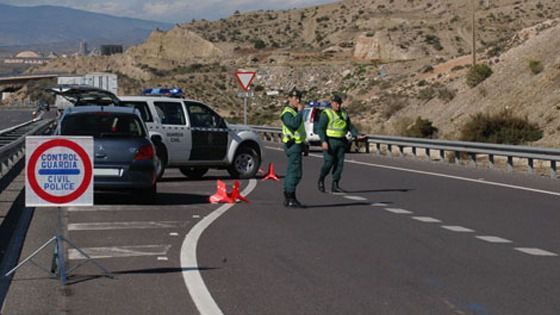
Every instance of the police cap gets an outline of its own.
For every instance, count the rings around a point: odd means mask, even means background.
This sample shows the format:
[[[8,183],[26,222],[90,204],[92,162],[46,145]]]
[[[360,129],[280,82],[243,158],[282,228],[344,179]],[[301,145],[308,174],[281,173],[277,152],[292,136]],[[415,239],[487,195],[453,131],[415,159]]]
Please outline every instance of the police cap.
[[[289,97],[295,97],[299,99],[303,98],[302,97],[302,92],[296,89],[292,90],[289,94]]]
[[[343,100],[342,100],[341,96],[337,95],[333,95],[333,97],[331,99],[332,102],[335,102],[339,104],[342,104]]]

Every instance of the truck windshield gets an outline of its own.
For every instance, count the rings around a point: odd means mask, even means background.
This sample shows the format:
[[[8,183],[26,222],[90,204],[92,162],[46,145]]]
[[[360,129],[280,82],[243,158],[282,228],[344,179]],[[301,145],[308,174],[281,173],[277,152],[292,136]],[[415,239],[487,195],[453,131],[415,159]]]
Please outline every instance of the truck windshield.
[[[127,115],[102,112],[98,113],[76,114],[64,118],[61,124],[61,135],[84,136],[93,136],[94,138],[111,137],[145,137],[145,132],[138,117],[134,115]]]

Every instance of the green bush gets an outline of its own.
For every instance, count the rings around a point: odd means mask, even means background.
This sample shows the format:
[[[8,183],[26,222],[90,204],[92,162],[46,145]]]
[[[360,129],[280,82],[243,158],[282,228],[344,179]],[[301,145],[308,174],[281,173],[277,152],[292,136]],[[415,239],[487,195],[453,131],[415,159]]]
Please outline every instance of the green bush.
[[[543,64],[540,61],[532,60],[530,61],[529,62],[529,67],[532,73],[536,75],[537,74],[541,73],[544,69],[544,68]]]
[[[468,71],[466,82],[471,88],[476,86],[485,80],[493,74],[493,72],[491,68],[487,65],[483,64],[477,64]]]
[[[425,138],[435,138],[439,129],[433,126],[433,122],[427,119],[422,119],[421,117],[417,117],[414,123],[404,126],[403,130],[400,131],[401,134],[406,137]]]
[[[527,117],[523,118],[514,116],[513,112],[504,110],[494,115],[479,113],[471,117],[471,120],[464,125],[461,131],[461,140],[466,141],[517,145],[535,141],[543,137],[543,131],[539,128],[537,124],[529,122]]]
[[[254,41],[254,48],[257,49],[264,49],[266,47],[266,43],[262,40],[260,39],[258,39]]]

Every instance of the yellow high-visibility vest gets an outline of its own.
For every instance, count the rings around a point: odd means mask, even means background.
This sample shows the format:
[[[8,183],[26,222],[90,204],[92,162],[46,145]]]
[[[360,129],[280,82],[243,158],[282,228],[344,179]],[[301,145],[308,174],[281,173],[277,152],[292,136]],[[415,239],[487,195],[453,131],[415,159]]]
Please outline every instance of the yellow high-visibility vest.
[[[348,127],[348,116],[346,112],[341,109],[338,114],[333,110],[329,108],[324,110],[329,120],[326,132],[327,137],[336,138],[341,138],[345,137],[348,131],[347,129]]]
[[[300,144],[304,142],[306,137],[306,134],[303,119],[301,123],[295,133],[282,122],[282,129],[283,137],[282,139],[283,143],[287,143],[293,139],[296,144]],[[283,110],[281,114],[281,119],[287,113],[294,117],[298,114],[296,110],[289,106],[286,106]]]

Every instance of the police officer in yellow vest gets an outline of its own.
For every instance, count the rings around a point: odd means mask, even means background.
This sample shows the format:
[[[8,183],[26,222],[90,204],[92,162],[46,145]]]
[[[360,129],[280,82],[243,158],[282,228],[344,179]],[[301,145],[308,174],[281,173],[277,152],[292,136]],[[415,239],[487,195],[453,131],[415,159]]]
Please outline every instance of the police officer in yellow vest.
[[[296,199],[296,188],[302,177],[302,153],[306,134],[304,126],[303,112],[304,106],[301,102],[302,93],[296,89],[289,93],[288,103],[284,108],[281,114],[282,129],[283,137],[284,149],[288,159],[286,175],[284,179],[284,207],[301,208],[305,207]]]
[[[345,153],[349,144],[346,136],[349,131],[354,138],[358,137],[358,132],[352,124],[346,111],[342,107],[342,98],[336,94],[331,100],[331,108],[324,109],[321,115],[318,124],[318,132],[322,145],[324,160],[320,173],[318,184],[318,191],[325,192],[324,179],[332,169],[332,193],[341,192],[339,184],[343,168]]]

